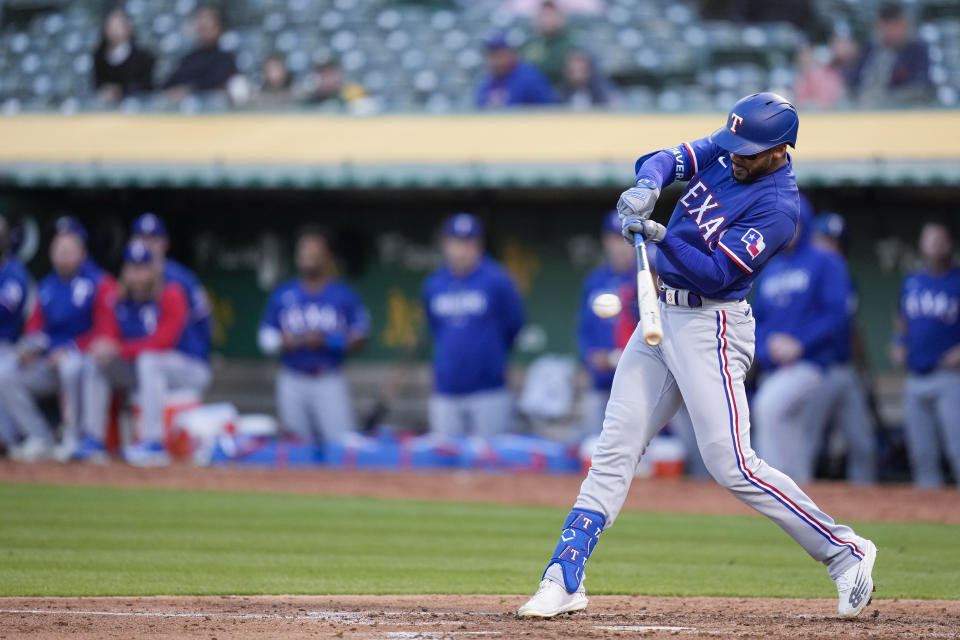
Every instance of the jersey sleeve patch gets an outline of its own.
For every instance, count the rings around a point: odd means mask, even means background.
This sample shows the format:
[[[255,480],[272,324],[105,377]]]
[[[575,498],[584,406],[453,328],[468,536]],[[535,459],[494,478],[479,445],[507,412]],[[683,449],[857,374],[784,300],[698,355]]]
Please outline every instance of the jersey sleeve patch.
[[[750,228],[741,238],[741,241],[745,244],[747,252],[748,252],[752,259],[756,259],[763,251],[766,247],[766,245],[762,234],[754,228]]]

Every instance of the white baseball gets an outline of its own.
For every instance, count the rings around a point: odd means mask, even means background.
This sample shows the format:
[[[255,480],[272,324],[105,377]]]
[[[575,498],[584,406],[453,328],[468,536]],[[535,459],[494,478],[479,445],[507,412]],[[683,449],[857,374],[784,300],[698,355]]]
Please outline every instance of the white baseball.
[[[622,306],[620,298],[616,294],[610,293],[604,293],[595,297],[592,303],[592,309],[595,314],[602,318],[610,318],[615,316],[620,313]]]

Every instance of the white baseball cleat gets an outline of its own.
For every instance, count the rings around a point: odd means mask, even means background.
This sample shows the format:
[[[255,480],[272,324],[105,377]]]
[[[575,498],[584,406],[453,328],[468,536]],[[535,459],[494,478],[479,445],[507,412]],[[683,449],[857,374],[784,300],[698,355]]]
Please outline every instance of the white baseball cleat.
[[[877,547],[869,540],[864,543],[865,550],[863,559],[836,578],[839,598],[838,613],[841,618],[853,618],[859,615],[872,600],[872,595],[874,588],[872,573],[877,554]]]
[[[21,462],[35,462],[52,459],[54,454],[54,445],[52,442],[40,437],[34,436],[29,436],[20,444],[11,448],[8,456],[13,460]]]
[[[523,617],[550,618],[563,613],[570,613],[583,610],[587,607],[588,601],[582,588],[576,592],[571,594],[561,585],[549,579],[543,579],[536,593],[518,610],[517,615]]]

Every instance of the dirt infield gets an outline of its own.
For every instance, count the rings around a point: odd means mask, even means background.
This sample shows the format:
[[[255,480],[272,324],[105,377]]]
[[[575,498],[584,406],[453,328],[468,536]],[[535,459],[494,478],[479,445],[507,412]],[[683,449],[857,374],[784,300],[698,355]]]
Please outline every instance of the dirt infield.
[[[209,469],[184,465],[161,469],[138,469],[116,463],[101,466],[57,463],[21,464],[0,460],[0,481],[103,486],[265,491],[351,496],[367,496],[394,499],[431,499],[569,507],[575,498],[582,478],[578,476],[557,476],[528,474],[508,475],[457,472],[389,473],[319,470]],[[837,483],[817,483],[808,488],[811,497],[827,512],[837,518],[870,520],[938,522],[960,524],[960,490],[918,491],[906,486],[855,487]],[[625,509],[689,513],[755,515],[752,511],[711,481],[667,480],[635,480],[625,505]]]
[[[561,639],[592,638],[839,638],[904,639],[960,638],[960,602],[926,601],[877,601],[855,622],[834,619],[835,601],[822,600],[663,598],[605,596],[592,598],[588,611],[548,621],[518,619],[513,613],[524,599],[516,596],[430,596],[262,597],[209,597],[0,599],[0,639],[66,637],[89,639],[144,637],[182,639],[273,638],[342,638],[346,640],[423,640],[487,638]]]

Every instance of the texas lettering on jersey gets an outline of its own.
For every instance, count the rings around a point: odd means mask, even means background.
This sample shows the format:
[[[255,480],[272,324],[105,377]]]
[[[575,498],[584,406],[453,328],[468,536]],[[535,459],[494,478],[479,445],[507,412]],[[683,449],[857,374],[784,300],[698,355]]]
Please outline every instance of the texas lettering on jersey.
[[[720,208],[721,204],[703,181],[699,180],[689,186],[687,192],[680,198],[679,202],[696,225],[704,242],[713,250],[719,237],[713,238],[726,221],[726,217],[722,215],[712,215],[708,217],[708,213],[715,209]]]

